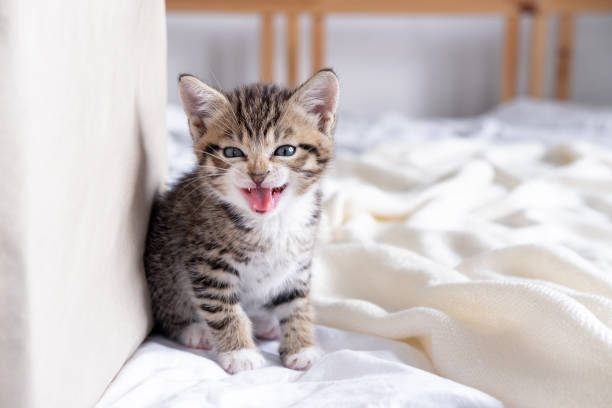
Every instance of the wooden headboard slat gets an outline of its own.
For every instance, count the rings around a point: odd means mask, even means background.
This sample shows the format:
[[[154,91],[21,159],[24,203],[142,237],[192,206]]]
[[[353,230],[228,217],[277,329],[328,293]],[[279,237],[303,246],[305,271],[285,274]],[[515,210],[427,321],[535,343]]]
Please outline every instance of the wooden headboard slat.
[[[531,39],[529,85],[529,92],[532,97],[541,97],[544,93],[546,61],[546,53],[548,49],[548,42],[547,37],[549,20],[547,14],[535,13],[533,17]]]
[[[518,58],[518,52],[519,48],[518,44],[519,34],[519,15],[517,11],[506,16],[505,20],[504,39],[504,60],[502,64],[502,81],[501,100],[504,101],[514,98],[516,94],[517,84]]]
[[[274,15],[271,13],[261,13],[260,24],[261,24],[260,33],[260,77],[263,82],[271,82],[274,80],[275,42]]]
[[[290,13],[287,15],[286,34],[286,43],[287,51],[286,49],[287,61],[287,80],[290,87],[296,87],[298,82],[298,58],[299,36],[299,15],[296,13]]]
[[[569,98],[569,90],[571,74],[571,62],[573,50],[573,44],[574,18],[573,14],[561,14],[559,21],[559,29],[557,45],[556,87],[555,97],[558,99],[565,100]]]

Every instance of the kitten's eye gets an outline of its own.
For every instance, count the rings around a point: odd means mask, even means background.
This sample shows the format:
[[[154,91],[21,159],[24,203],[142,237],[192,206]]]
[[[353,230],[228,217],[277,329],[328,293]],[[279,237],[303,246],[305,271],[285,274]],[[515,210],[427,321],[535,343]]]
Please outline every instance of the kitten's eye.
[[[230,158],[239,157],[243,157],[244,153],[239,149],[235,147],[225,147],[223,151],[224,156]]]
[[[275,156],[291,156],[295,154],[295,147],[290,145],[284,145],[277,148],[274,153]]]

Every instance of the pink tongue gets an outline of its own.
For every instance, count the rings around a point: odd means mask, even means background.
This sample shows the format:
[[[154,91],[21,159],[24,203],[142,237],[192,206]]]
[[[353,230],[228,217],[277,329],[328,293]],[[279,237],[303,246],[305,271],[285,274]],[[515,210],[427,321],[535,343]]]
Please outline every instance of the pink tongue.
[[[257,187],[252,189],[249,195],[249,203],[252,210],[260,212],[267,212],[272,210],[275,206],[275,201],[272,196],[272,189],[268,188]]]

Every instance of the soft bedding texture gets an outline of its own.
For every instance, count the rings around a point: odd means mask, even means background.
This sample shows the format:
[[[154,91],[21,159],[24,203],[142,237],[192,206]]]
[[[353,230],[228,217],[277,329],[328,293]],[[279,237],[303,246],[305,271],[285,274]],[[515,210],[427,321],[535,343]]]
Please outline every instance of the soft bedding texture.
[[[324,216],[321,223],[320,242],[314,264],[313,298],[319,324],[346,330],[340,331],[319,326],[317,336],[327,354],[304,375],[280,367],[274,342],[263,344],[269,366],[261,370],[229,377],[213,362],[159,338],[150,338],[127,364],[101,402],[101,406],[254,406],[260,405],[337,406],[465,406],[560,407],[608,407],[612,405],[612,187],[612,153],[604,146],[612,137],[612,116],[610,112],[526,101],[505,106],[485,117],[467,121],[418,122],[391,115],[365,127],[339,128],[340,152],[325,186]],[[184,148],[174,143],[169,150],[173,162],[190,166]],[[348,331],[395,339],[407,344],[358,335]],[[360,156],[346,153],[351,150],[364,151]]]
[[[278,355],[278,341],[271,341],[258,344],[267,360],[265,368],[229,376],[215,361],[214,353],[183,348],[163,338],[156,336],[145,342],[127,364],[97,407],[131,408],[138,407],[166,407],[170,408],[205,407],[226,408],[247,407],[334,407],[395,406],[421,408],[453,407],[488,408],[503,408],[502,403],[480,391],[431,374],[431,365],[423,353],[404,344],[383,339],[318,326],[316,332],[317,340],[326,355],[306,373],[283,368]]]
[[[447,140],[435,142],[403,143],[379,148],[360,157],[337,159],[335,176],[327,183],[323,239],[316,261],[313,292],[319,323],[395,339],[417,339],[439,375],[477,388],[515,407],[609,407],[612,402],[612,255],[609,248],[612,241],[612,154],[603,148],[581,143],[546,147],[538,143],[497,146],[481,140]]]

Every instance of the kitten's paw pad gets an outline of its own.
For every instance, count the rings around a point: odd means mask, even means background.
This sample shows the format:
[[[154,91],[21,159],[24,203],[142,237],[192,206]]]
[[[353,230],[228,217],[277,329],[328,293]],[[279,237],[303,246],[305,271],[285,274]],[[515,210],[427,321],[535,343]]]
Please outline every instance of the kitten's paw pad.
[[[264,365],[265,361],[262,355],[256,349],[245,349],[247,348],[225,353],[220,353],[218,357],[221,367],[231,374],[237,373],[241,371],[251,370],[259,368]]]
[[[186,346],[191,348],[208,350],[212,349],[213,345],[210,335],[208,327],[205,323],[193,323],[184,329],[179,336],[179,341]]]
[[[313,363],[321,357],[322,353],[320,349],[314,346],[304,348],[297,353],[290,355],[284,359],[285,366],[291,369],[298,370],[305,370],[311,367]]]

